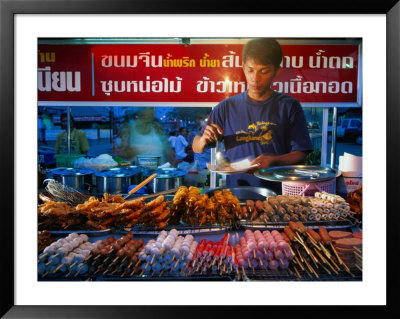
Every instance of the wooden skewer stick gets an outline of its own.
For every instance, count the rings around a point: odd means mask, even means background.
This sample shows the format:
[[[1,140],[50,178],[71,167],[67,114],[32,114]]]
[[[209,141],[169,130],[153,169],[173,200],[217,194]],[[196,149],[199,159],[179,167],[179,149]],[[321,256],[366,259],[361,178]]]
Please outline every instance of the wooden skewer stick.
[[[298,278],[301,279],[302,278],[296,266],[293,265],[293,267],[295,271],[295,273],[296,273]]]
[[[318,265],[319,261],[318,260],[312,252],[313,251],[310,251],[310,255],[311,259],[312,260],[314,264],[317,269],[319,268]]]
[[[179,262],[179,258],[171,269],[170,272],[172,272],[177,266]]]
[[[60,264],[53,272],[53,274],[57,272],[58,270],[62,268],[63,265],[64,267],[64,263]]]
[[[141,276],[145,273],[145,272],[149,264],[149,262],[147,262],[144,268],[140,274],[138,275]]]
[[[322,243],[323,242],[319,242],[321,248],[324,253],[327,257],[329,259],[331,258],[331,254],[329,252]]]
[[[294,256],[294,258],[300,267],[303,272],[305,270],[303,265],[302,264],[299,260],[297,256]]]
[[[362,256],[358,253],[355,251],[354,250],[354,255],[362,260]]]
[[[319,278],[318,274],[316,272],[304,257],[304,261],[306,265],[310,271],[312,273],[318,278]]]
[[[331,271],[330,273],[329,269],[327,269],[322,263],[321,266],[329,275],[331,275]]]
[[[303,247],[308,255],[310,255],[310,253],[309,249],[305,243],[304,241],[299,241],[299,242]]]
[[[339,262],[340,265],[343,265],[344,264],[342,260],[339,256],[337,252],[332,243],[330,243],[330,246]]]
[[[356,263],[355,262],[355,266],[362,272],[362,268]]]
[[[157,177],[157,173],[154,173],[139,184],[131,190],[129,191],[128,196],[134,193],[141,188],[147,184],[151,181],[156,177]]]
[[[341,270],[339,266],[335,263],[335,262],[332,258],[328,260],[330,260],[330,261],[339,272]]]
[[[362,252],[358,247],[354,246],[353,245],[353,249],[359,253],[363,253]]]
[[[296,249],[297,254],[301,262],[303,262],[303,258],[299,250],[300,249]]]

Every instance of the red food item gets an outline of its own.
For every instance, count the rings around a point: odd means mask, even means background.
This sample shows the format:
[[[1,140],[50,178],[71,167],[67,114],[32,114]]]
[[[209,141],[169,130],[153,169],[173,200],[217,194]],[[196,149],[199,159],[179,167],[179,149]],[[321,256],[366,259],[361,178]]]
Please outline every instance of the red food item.
[[[320,228],[319,226],[319,234],[323,243],[327,245],[331,244],[332,242],[332,241],[325,227],[321,226]]]
[[[331,230],[333,231],[329,231],[329,233],[328,233],[332,240],[337,240],[343,238],[351,238],[353,234],[352,233],[352,232],[345,231]]]
[[[289,224],[288,224],[290,228],[294,233],[299,232],[300,232],[299,226],[293,221],[289,221]],[[289,235],[288,237],[290,238]]]
[[[336,240],[336,242],[335,244],[337,248],[345,248],[352,249],[355,245],[355,247],[360,248],[362,247],[362,239],[352,237],[354,238],[344,238]]]
[[[354,233],[351,235],[355,238],[359,238],[362,239],[362,231]]]
[[[307,228],[307,231],[309,234],[317,243],[321,241],[321,239],[317,232],[316,233],[313,229],[309,228],[308,230]]]
[[[338,247],[336,246],[335,248],[338,253],[352,253],[354,252],[353,248],[346,248]]]
[[[284,232],[291,242],[292,241],[294,240],[296,236],[295,234],[290,227],[286,226],[284,229]]]

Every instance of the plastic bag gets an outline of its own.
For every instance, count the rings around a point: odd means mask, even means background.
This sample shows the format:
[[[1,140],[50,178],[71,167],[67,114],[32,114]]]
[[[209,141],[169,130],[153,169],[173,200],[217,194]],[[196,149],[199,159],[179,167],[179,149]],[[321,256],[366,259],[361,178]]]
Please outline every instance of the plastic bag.
[[[95,158],[80,158],[74,161],[74,167],[77,168],[85,168],[94,169],[100,171],[106,170],[110,168],[118,166],[118,164],[110,155],[106,154],[102,154]]]

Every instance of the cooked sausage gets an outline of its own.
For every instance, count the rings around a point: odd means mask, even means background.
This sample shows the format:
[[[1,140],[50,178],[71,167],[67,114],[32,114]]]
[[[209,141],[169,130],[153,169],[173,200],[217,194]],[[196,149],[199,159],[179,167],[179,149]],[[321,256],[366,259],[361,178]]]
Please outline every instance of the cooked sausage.
[[[292,221],[290,221],[289,224],[290,229],[295,233],[298,232],[300,232],[299,228],[296,222]]]
[[[283,206],[278,206],[276,209],[277,214],[281,217],[287,213],[285,209],[284,210]]]
[[[241,217],[243,218],[247,218],[248,216],[248,211],[247,206],[242,206],[241,209]]]
[[[264,207],[264,211],[268,216],[272,216],[275,212],[273,208],[269,202],[268,201],[264,201],[263,203]]]
[[[309,228],[308,230],[307,228],[307,231],[309,234],[317,243],[321,241],[321,239],[317,232],[316,233],[313,229]]]
[[[255,206],[257,210],[259,213],[264,212],[264,204],[261,200],[257,200],[255,203]]]
[[[284,232],[291,242],[292,241],[294,240],[296,236],[295,234],[289,226],[287,226],[284,228]]]
[[[327,245],[331,244],[332,242],[332,241],[325,227],[321,226],[319,228],[319,234],[323,243]]]
[[[284,231],[283,233],[282,231],[281,235],[284,240],[288,243],[290,244],[290,240]]]
[[[343,231],[333,230],[328,232],[329,236],[333,239],[331,240],[337,240],[343,238],[349,238],[353,237],[352,234],[352,232],[347,231]]]
[[[246,206],[247,206],[250,213],[254,213],[253,212],[255,209],[255,205],[253,200],[246,200]]]
[[[361,248],[362,246],[362,239],[358,238],[344,238],[336,240],[336,244],[335,242],[336,247],[352,249],[355,245],[357,248]]]
[[[306,227],[304,225],[301,221],[297,221],[296,223],[298,227],[298,229],[297,227],[298,231],[302,234],[305,234],[307,231]]]
[[[257,219],[258,215],[258,213],[257,209],[253,209],[253,211],[251,215],[251,220],[253,220]]]

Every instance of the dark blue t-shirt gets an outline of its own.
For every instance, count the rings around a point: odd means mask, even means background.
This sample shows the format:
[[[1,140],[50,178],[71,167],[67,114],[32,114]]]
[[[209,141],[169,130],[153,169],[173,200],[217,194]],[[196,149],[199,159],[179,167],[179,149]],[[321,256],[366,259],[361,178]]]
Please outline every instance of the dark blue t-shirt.
[[[281,155],[296,151],[311,151],[313,148],[309,135],[303,111],[299,102],[292,97],[281,93],[275,92],[267,99],[260,102],[254,101],[249,99],[246,92],[228,98],[219,103],[213,110],[209,117],[208,122],[218,124],[224,131],[224,142],[227,156],[231,162],[237,161],[249,157],[251,161],[258,156],[263,154],[268,155]],[[227,186],[265,186],[262,180],[254,176],[247,174],[227,175]],[[200,133],[203,133],[205,126]]]

